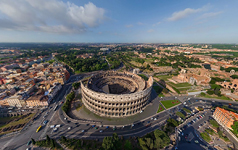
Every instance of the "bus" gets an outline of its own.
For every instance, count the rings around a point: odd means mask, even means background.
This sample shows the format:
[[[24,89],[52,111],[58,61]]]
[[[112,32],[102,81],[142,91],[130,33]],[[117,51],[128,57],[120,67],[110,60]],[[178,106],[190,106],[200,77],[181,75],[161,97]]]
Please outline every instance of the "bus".
[[[39,126],[36,131],[36,132],[40,132],[38,131],[40,130],[42,126]]]
[[[57,104],[54,109],[54,111],[56,111],[58,106]]]

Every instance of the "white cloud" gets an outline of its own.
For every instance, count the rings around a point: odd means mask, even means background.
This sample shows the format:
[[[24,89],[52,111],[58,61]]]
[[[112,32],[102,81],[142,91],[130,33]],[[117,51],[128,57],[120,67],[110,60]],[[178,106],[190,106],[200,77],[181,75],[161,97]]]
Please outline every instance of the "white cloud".
[[[144,25],[144,23],[140,22],[136,23],[139,25]]]
[[[124,26],[128,28],[130,28],[134,26],[131,24],[127,25]]]
[[[162,23],[160,22],[156,22],[158,23],[153,24],[153,26],[156,26]]]
[[[192,14],[200,12],[207,10],[207,6],[202,6],[204,7],[196,9],[188,8],[187,8],[183,10],[176,12],[173,13],[171,17],[167,18],[168,21],[176,21],[184,18]]]
[[[0,28],[15,30],[29,31],[39,31],[57,33],[80,33],[87,30],[87,28],[92,28],[98,26],[104,19],[105,10],[103,8],[99,8],[90,2],[83,6],[79,6],[69,2],[65,3],[60,0],[1,0],[0,3],[0,19]]]
[[[223,13],[223,11],[218,11],[220,12],[215,12],[205,13],[201,16],[197,19],[200,19],[210,18],[213,17],[218,16],[218,15]]]
[[[147,32],[151,33],[155,31],[152,29],[148,30]]]

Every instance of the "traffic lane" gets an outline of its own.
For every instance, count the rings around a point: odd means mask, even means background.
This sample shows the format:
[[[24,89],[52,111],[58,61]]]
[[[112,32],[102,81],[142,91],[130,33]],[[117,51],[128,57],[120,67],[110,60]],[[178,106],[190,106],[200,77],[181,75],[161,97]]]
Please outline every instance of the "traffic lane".
[[[207,146],[206,145],[208,144],[206,143],[197,136],[197,133],[195,133],[195,129],[191,126],[189,127],[185,130],[181,131],[185,134],[182,136],[181,134],[179,135],[181,140],[180,140],[178,145],[178,149],[183,149],[185,148],[189,150],[193,149],[194,146],[197,149],[202,149],[201,145],[200,144]],[[187,141],[188,137],[186,138],[184,138],[190,134],[194,135],[193,136],[192,140],[190,141],[192,142],[189,142]],[[198,144],[194,142],[197,140],[199,142]]]
[[[58,131],[54,132],[52,136],[56,137],[56,138],[63,135],[69,137],[74,137],[73,133],[74,134],[79,134],[81,138],[83,135],[98,136],[102,136],[102,134],[104,138],[106,136],[110,136],[115,132],[119,134],[117,135],[123,135],[123,136],[127,134],[136,134],[142,130],[145,130],[150,127],[145,127],[140,129],[136,129],[133,131],[132,129],[135,127],[131,128],[130,126],[125,127],[124,129],[118,128],[115,129],[117,130],[114,130],[111,128],[106,129],[104,125],[104,127],[100,127],[97,129],[95,129],[95,127],[83,125],[80,125],[80,127],[72,128],[69,131],[68,128],[70,126],[65,125],[61,127],[60,127]],[[98,131],[103,130],[103,132],[101,133]],[[83,130],[86,132],[82,133],[82,131]],[[137,131],[135,133],[135,130],[139,130]],[[158,123],[159,124],[161,124],[161,122]],[[154,125],[152,122],[152,126]],[[157,122],[155,122],[156,124],[157,124]],[[123,130],[125,131],[122,131]]]

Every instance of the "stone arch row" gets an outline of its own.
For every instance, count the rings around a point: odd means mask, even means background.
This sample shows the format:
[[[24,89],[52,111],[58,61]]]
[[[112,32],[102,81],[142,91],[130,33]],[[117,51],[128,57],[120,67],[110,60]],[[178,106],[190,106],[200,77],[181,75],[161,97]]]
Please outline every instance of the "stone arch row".
[[[145,103],[142,107],[129,111],[126,110],[122,111],[118,111],[102,110],[98,109],[93,106],[94,105],[89,104],[89,103],[86,99],[86,102],[84,98],[83,100],[85,105],[88,109],[96,114],[101,115],[99,116],[113,117],[117,117],[130,116],[135,114],[139,112],[145,108],[146,104]]]
[[[105,104],[102,104],[100,100],[97,100],[92,98],[88,95],[82,91],[83,101],[84,102],[86,107],[95,113],[100,115],[101,116],[111,116],[116,117],[125,116],[129,116],[139,112],[140,111],[145,107],[150,97],[150,93],[144,97],[139,99],[128,102],[102,102]]]

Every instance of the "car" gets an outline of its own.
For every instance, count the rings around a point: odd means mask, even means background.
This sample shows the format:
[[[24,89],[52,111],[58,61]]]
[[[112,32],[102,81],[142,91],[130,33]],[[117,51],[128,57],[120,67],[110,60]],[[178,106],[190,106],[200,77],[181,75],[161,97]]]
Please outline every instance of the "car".
[[[157,120],[157,118],[154,118],[154,120]]]
[[[53,107],[48,108],[51,109]]]
[[[29,146],[30,145],[32,141],[30,141],[32,140],[28,141],[27,146]]]
[[[66,116],[64,119],[65,120],[67,120]]]
[[[100,128],[104,126],[102,125],[99,126]]]
[[[95,129],[98,129],[98,127],[95,127]]]
[[[102,130],[98,131],[101,133],[104,131]]]
[[[204,121],[204,124],[206,124],[206,121]]]
[[[113,130],[116,130],[116,126],[115,127],[114,125]]]
[[[139,112],[142,113],[144,111],[142,110]]]
[[[72,127],[68,127],[68,130],[72,129],[70,128]]]
[[[55,133],[58,129],[59,128],[54,128],[53,130]]]
[[[85,130],[83,130],[80,132],[85,132]]]
[[[31,148],[27,148],[26,150],[31,150]]]
[[[193,141],[198,144],[199,144],[198,140]]]
[[[106,126],[106,129],[110,128],[108,127],[110,126]]]
[[[96,125],[92,125],[93,129],[95,126]]]
[[[185,138],[186,140],[188,136],[188,135],[186,133]]]
[[[48,120],[45,120],[43,123],[45,126],[48,122]]]
[[[134,124],[132,124],[131,127],[134,127]]]
[[[153,118],[152,116],[151,120],[155,119]]]

